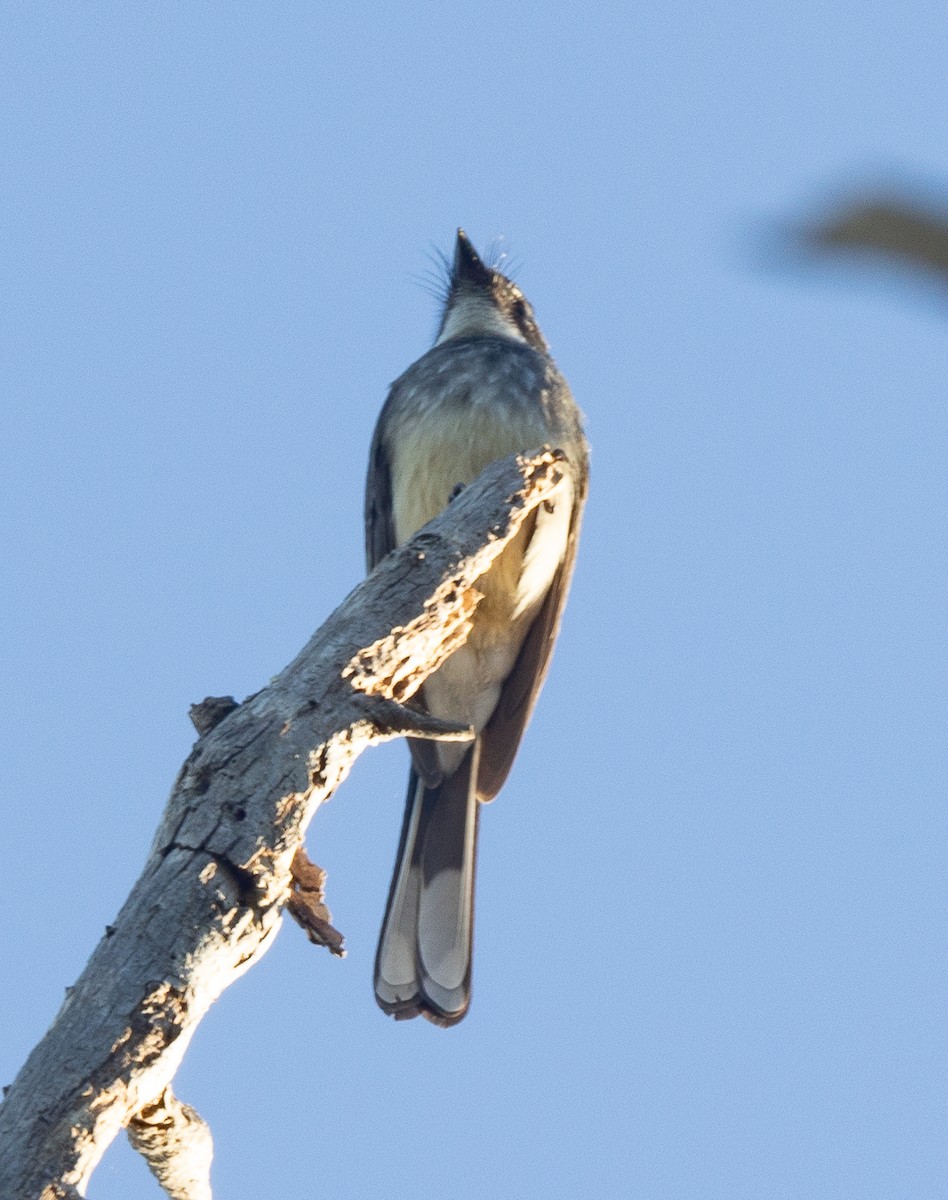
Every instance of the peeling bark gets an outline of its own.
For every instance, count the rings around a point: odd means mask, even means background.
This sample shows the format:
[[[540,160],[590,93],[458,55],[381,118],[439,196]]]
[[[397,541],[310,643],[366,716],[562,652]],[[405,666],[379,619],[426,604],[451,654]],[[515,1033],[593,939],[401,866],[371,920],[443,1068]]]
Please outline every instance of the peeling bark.
[[[196,1112],[173,1096],[170,1085],[198,1024],[220,993],[259,960],[273,942],[291,894],[317,920],[323,919],[318,882],[298,855],[311,816],[346,776],[358,754],[369,745],[398,736],[466,739],[471,733],[405,705],[424,680],[466,638],[479,595],[474,584],[536,505],[550,497],[569,466],[558,452],[545,450],[529,457],[511,457],[492,465],[435,520],[382,562],[325,622],[298,656],[265,689],[238,705],[228,698],[195,705],[193,717],[201,735],[178,775],[141,876],[42,1041],[34,1049],[0,1106],[0,1195],[6,1200],[55,1200],[80,1196],[107,1146],[123,1126],[170,1197],[210,1200],[211,1133]]]

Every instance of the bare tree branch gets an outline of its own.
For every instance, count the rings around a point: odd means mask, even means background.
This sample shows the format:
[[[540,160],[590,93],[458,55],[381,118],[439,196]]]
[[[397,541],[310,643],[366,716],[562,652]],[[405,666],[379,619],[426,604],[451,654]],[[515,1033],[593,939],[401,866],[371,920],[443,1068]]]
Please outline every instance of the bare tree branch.
[[[141,1109],[128,1123],[127,1132],[131,1144],[145,1159],[156,1178],[171,1200],[211,1200],[210,1169],[213,1152],[213,1144],[210,1129],[194,1109],[179,1101],[168,1085],[157,1100]]]
[[[527,458],[512,457],[492,465],[434,521],[381,563],[320,628],[302,652],[265,689],[238,706],[226,701],[196,705],[195,723],[204,731],[179,773],[141,876],[42,1041],[32,1052],[0,1107],[0,1196],[7,1200],[81,1196],[103,1152],[123,1126],[171,1198],[208,1199],[211,1135],[198,1115],[171,1094],[170,1084],[201,1019],[221,992],[261,958],[276,936],[291,891],[314,882],[295,859],[312,814],[345,778],[358,754],[369,745],[399,735],[464,738],[470,731],[441,724],[405,704],[431,671],[465,640],[480,596],[474,585],[534,507],[552,495],[569,466],[558,452],[545,450]],[[321,904],[314,884],[307,903]]]

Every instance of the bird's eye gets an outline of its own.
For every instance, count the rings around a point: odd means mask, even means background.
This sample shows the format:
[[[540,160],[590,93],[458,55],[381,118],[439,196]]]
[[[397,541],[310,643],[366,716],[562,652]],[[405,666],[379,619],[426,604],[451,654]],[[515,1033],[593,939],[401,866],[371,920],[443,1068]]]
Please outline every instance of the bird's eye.
[[[512,306],[511,312],[514,319],[518,325],[524,324],[527,319],[527,312],[526,305],[523,299],[518,298],[514,302]]]

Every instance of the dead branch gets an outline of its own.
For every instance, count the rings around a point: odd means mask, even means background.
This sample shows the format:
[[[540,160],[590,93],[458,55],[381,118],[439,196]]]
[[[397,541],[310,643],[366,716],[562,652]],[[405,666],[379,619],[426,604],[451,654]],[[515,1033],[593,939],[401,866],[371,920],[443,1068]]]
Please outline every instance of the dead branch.
[[[323,624],[300,654],[264,689],[241,704],[221,700],[196,706],[195,723],[201,734],[177,778],[140,878],[70,993],[50,1029],[28,1058],[0,1108],[0,1196],[10,1200],[81,1196],[106,1147],[124,1126],[170,1198],[209,1200],[211,1137],[200,1116],[171,1093],[171,1082],[202,1017],[222,991],[256,963],[272,944],[291,893],[316,920],[324,919],[318,878],[307,874],[305,857],[293,862],[315,809],[340,785],[363,748],[395,736],[467,738],[470,731],[440,722],[405,704],[424,680],[466,638],[479,595],[474,584],[536,505],[551,496],[569,466],[558,452],[545,450],[527,458],[511,457],[492,465],[435,520],[380,564]]]

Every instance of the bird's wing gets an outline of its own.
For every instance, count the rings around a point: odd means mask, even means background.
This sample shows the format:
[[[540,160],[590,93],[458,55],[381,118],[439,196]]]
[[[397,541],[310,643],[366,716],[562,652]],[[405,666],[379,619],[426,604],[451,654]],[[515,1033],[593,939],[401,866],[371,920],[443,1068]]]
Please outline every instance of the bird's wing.
[[[560,624],[574,566],[586,489],[586,466],[576,466],[577,489],[566,549],[562,562],[554,577],[542,606],[525,639],[513,668],[504,682],[496,709],[481,734],[481,752],[477,783],[478,798],[484,801],[492,800],[504,783],[545,678]]]
[[[376,427],[370,451],[365,498],[365,544],[367,564],[369,571],[396,546],[392,509],[391,470],[383,435],[384,421],[384,411]]]

